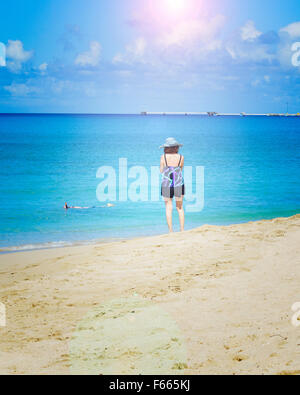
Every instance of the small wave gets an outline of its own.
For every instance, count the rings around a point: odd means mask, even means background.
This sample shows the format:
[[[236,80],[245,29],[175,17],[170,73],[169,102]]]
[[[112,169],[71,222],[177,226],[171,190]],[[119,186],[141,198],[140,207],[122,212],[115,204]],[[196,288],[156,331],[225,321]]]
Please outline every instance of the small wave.
[[[49,243],[32,244],[16,246],[6,247],[1,247],[0,249],[0,253],[11,252],[16,252],[32,250],[45,249],[53,248],[57,248],[71,246],[75,245],[80,243],[66,242],[47,242]]]
[[[17,252],[21,252],[39,250],[58,248],[69,247],[79,246],[90,245],[101,243],[106,243],[123,240],[124,239],[118,238],[110,238],[108,239],[102,239],[83,241],[75,241],[71,242],[63,241],[52,242],[32,244],[16,246],[4,247],[0,247],[0,254],[4,254]]]

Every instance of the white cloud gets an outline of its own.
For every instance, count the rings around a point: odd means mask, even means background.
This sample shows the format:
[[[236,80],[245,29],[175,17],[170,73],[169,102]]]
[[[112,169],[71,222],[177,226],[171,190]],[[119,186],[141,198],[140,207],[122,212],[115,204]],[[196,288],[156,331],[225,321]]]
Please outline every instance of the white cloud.
[[[48,67],[48,64],[46,63],[41,64],[38,68],[41,72],[43,72],[47,71]]]
[[[233,60],[240,60],[244,62],[268,62],[270,63],[276,59],[276,54],[269,52],[267,46],[252,43],[246,44],[246,42],[231,42],[226,45],[226,49],[229,54]]]
[[[289,34],[291,38],[296,39],[296,38],[300,38],[300,22],[295,22],[281,29],[280,32],[285,32]]]
[[[54,94],[58,96],[66,98],[67,97],[73,97],[77,94],[84,95],[90,98],[96,97],[99,93],[99,89],[94,81],[77,81],[58,79],[54,77],[49,77],[43,80],[43,86],[44,90],[48,92],[50,91]]]
[[[257,87],[263,85],[261,84],[265,83],[269,84],[271,81],[271,77],[269,75],[265,75],[263,76],[261,77],[263,78],[257,78],[252,81],[251,84],[253,87]]]
[[[12,40],[8,40],[8,44],[6,48],[6,58],[11,60],[7,62],[7,67],[13,72],[18,72],[22,68],[22,64],[28,61],[33,55],[33,51],[25,51],[23,45],[23,43],[19,40],[14,41]]]
[[[62,93],[66,94],[66,92],[71,92],[76,90],[76,84],[69,80],[59,80],[55,78],[51,78],[48,80],[49,86],[49,87],[53,93],[58,94],[62,94]]]
[[[237,59],[237,54],[232,44],[227,44],[226,49],[227,53],[228,52],[232,59]]]
[[[245,62],[273,62],[276,58],[276,53],[273,51],[271,51],[269,45],[264,44],[263,42],[257,39],[263,35],[263,33],[257,30],[253,21],[248,21],[245,25],[240,28],[240,34],[234,37],[226,43],[225,48],[226,50],[233,60]]]
[[[175,45],[180,46],[189,45],[190,47],[201,48],[208,51],[213,51],[220,47],[220,41],[217,37],[217,35],[223,27],[225,23],[225,17],[222,15],[217,15],[210,19],[205,19],[184,20],[176,25],[169,31],[162,35],[158,40],[158,44],[163,47],[167,47]]]
[[[92,66],[94,67],[98,65],[100,61],[101,55],[101,50],[102,48],[99,42],[95,41],[90,42],[90,47],[89,51],[84,52],[78,55],[75,60],[75,64],[81,66],[85,67],[88,66]]]
[[[158,30],[153,29],[152,33],[146,38],[140,37],[126,47],[123,53],[117,54],[113,59],[113,64],[123,63],[128,64],[141,63],[156,67],[167,65],[169,72],[171,67],[181,67],[185,65],[189,62],[204,60],[206,55],[222,48],[222,41],[219,35],[225,23],[225,17],[222,15],[217,15],[212,18],[196,18],[187,20],[183,18],[175,24],[169,24]]]
[[[147,45],[145,39],[141,37],[142,38],[139,38],[135,41],[133,46],[129,46],[127,49],[134,57],[139,58],[143,56],[145,52],[146,46]]]
[[[84,95],[90,98],[97,97],[99,90],[96,85],[94,81],[80,81],[64,80],[46,76],[41,79],[37,80],[30,79],[23,83],[18,83],[14,82],[10,85],[4,86],[3,89],[8,92],[14,97],[29,97],[33,95],[38,95],[38,97],[49,97],[49,94],[52,94],[58,97],[66,98],[67,97],[72,97],[79,93],[81,98],[83,94]]]
[[[18,40],[14,41],[12,40],[8,40],[8,44],[6,49],[6,53],[7,57],[13,60],[18,61],[22,63],[28,61],[33,55],[33,51],[25,51],[23,47],[23,43],[22,42]]]
[[[261,32],[256,29],[254,21],[249,20],[241,29],[241,37],[243,41],[255,41],[258,37],[262,35],[262,32]]]
[[[113,59],[113,63],[126,63],[130,64],[136,62],[143,61],[143,57],[144,57],[147,45],[146,40],[142,37],[137,38],[132,44],[127,45],[124,54],[118,53]]]
[[[259,86],[261,82],[260,79],[256,79],[252,81],[251,84],[254,88],[255,87]]]
[[[13,82],[12,84],[8,86],[4,86],[4,89],[9,92],[14,96],[26,96],[29,94],[34,93],[38,93],[39,91],[39,89],[37,87],[28,85],[24,83],[20,84]]]

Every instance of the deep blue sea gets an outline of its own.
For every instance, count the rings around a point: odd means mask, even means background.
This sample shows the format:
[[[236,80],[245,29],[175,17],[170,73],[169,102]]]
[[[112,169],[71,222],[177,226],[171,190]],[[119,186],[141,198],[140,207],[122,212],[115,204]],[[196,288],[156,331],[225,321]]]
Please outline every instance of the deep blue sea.
[[[186,229],[208,224],[227,224],[292,215],[300,212],[300,118],[244,117],[161,116],[119,115],[0,115],[0,248],[11,247],[31,248],[96,240],[119,239],[167,232],[164,213],[164,203],[160,201],[136,202],[129,201],[115,202],[115,207],[107,208],[96,198],[96,190],[100,180],[95,177],[99,166],[110,166],[118,170],[119,158],[128,158],[128,167],[143,166],[148,169],[159,164],[161,152],[158,148],[171,135],[184,144],[182,152],[185,156],[185,164],[189,166],[205,166],[204,209],[200,212],[186,214]],[[63,208],[65,201],[74,206],[94,207],[86,210],[70,210],[66,212]],[[179,228],[175,210],[175,230]]]

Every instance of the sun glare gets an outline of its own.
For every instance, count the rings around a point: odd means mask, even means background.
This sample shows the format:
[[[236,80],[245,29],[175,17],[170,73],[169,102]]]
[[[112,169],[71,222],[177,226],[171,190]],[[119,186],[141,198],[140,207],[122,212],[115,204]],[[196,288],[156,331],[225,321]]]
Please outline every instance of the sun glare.
[[[174,12],[178,12],[184,9],[185,8],[186,0],[167,0],[167,4],[169,9]]]

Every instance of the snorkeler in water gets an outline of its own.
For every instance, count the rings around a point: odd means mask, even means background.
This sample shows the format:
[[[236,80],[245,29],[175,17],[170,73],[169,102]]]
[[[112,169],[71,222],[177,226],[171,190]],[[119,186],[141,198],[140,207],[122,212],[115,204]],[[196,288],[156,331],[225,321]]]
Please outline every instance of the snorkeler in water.
[[[67,201],[64,206],[65,211],[66,210],[71,209],[89,209],[92,207],[86,207],[72,206],[68,206]]]
[[[72,206],[68,206],[67,202],[65,202],[64,208],[65,210],[72,209],[82,210],[87,209],[96,208],[98,207],[84,207]],[[101,208],[108,207],[114,207],[114,205],[110,203],[109,203],[105,206],[101,206]]]

